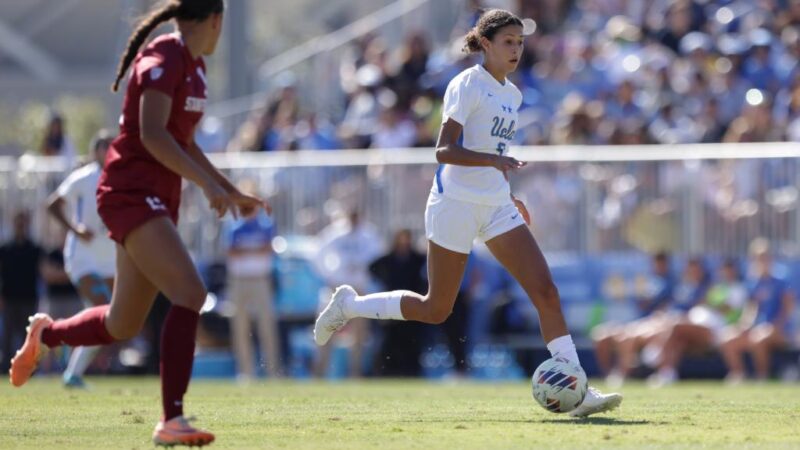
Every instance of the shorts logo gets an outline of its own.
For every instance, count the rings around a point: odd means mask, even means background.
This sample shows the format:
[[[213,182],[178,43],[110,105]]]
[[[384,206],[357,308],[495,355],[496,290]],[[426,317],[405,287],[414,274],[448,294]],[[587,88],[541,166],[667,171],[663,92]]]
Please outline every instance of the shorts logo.
[[[163,73],[163,69],[160,67],[153,67],[150,71],[150,76],[153,81],[157,80],[161,77]]]
[[[166,207],[162,202],[160,198],[153,196],[149,196],[145,198],[145,199],[148,204],[152,210],[156,211],[161,210],[166,210]]]

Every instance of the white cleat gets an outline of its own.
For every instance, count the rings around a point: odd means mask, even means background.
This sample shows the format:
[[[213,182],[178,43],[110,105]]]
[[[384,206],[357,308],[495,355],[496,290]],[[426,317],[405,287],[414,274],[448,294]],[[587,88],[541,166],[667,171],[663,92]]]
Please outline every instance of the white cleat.
[[[319,315],[315,323],[314,330],[314,338],[317,345],[321,346],[326,344],[334,333],[338,331],[344,327],[350,318],[345,313],[344,306],[346,301],[354,299],[358,295],[350,285],[342,285],[337,288],[332,296],[331,300]]]
[[[570,416],[583,418],[595,414],[610,411],[617,408],[621,403],[623,399],[622,395],[617,393],[603,394],[594,388],[590,386],[582,404],[577,408],[569,413]]]

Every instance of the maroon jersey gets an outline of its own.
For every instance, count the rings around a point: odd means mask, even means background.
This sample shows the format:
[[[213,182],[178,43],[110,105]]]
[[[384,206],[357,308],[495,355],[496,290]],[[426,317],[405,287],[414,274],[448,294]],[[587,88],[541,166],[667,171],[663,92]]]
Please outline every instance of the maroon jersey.
[[[157,161],[141,142],[139,117],[141,94],[148,89],[154,89],[172,97],[172,107],[166,129],[184,150],[193,140],[192,132],[202,116],[207,96],[204,60],[200,57],[194,59],[178,33],[157,37],[143,50],[139,53],[133,63],[123,104],[119,135],[110,145],[98,188],[98,205],[102,206],[105,196],[111,193],[145,193],[176,213],[180,199],[181,177]]]

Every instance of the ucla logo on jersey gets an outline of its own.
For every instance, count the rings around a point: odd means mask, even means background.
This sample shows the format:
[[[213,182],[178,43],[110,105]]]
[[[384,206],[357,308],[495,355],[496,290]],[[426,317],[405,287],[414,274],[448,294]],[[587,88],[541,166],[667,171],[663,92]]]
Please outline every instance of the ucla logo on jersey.
[[[501,118],[496,115],[493,119],[493,126],[491,132],[491,137],[497,137],[508,140],[512,140],[515,134],[515,121],[512,119],[506,128],[505,124],[505,118]]]

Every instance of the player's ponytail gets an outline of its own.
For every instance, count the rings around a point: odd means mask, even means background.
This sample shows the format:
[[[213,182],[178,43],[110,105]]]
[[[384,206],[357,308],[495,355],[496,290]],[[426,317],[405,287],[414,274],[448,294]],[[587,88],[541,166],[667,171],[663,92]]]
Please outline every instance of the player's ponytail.
[[[463,49],[464,53],[476,53],[483,50],[480,40],[482,36],[491,40],[500,29],[506,26],[515,25],[523,27],[522,21],[519,17],[508,11],[500,9],[492,9],[483,12],[476,24],[467,34],[464,39],[465,43]]]
[[[224,0],[168,0],[161,6],[149,13],[138,25],[131,35],[119,64],[115,80],[111,88],[113,92],[117,91],[121,80],[142,45],[151,32],[161,24],[172,19],[191,20],[204,20],[212,14],[218,14],[224,11]]]

